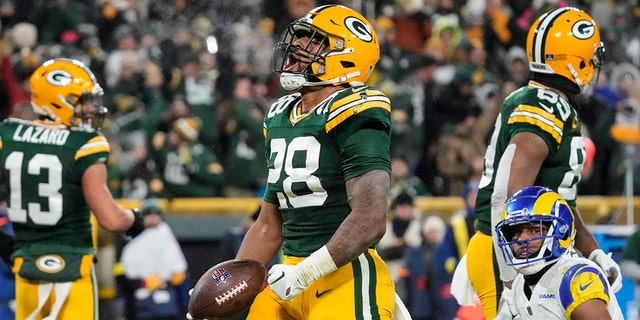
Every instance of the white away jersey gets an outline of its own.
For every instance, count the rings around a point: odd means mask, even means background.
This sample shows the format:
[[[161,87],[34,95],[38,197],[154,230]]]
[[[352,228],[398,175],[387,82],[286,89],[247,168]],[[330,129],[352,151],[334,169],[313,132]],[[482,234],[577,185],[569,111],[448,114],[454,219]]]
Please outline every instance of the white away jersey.
[[[569,319],[572,312],[582,303],[591,299],[602,299],[606,304],[613,320],[624,320],[622,312],[603,272],[595,263],[585,258],[579,257],[564,256],[544,274],[536,286],[532,289],[531,298],[527,299],[524,286],[528,286],[522,274],[518,274],[512,285],[514,305],[519,313],[514,319],[543,319],[547,320],[558,319]]]

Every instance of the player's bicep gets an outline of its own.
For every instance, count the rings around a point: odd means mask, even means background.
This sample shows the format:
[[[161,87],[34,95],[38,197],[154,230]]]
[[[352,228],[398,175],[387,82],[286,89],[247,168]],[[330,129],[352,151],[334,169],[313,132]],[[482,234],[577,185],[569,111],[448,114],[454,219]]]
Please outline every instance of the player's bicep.
[[[352,211],[359,210],[368,211],[373,210],[381,213],[384,215],[386,212],[388,192],[390,184],[390,177],[389,173],[383,170],[372,170],[358,177],[347,180],[346,185],[348,201]]]
[[[571,313],[570,318],[572,320],[589,320],[593,319],[604,320],[612,319],[610,314],[608,311],[606,303],[602,300],[598,299],[592,299],[587,301],[586,301],[580,305]]]
[[[524,187],[533,185],[544,161],[549,153],[547,145],[541,137],[533,133],[527,132],[520,132],[513,136],[508,144],[516,144],[514,156],[512,160],[508,185],[508,194],[511,195],[516,191]]]
[[[263,201],[261,207],[258,217],[255,222],[247,232],[235,258],[244,259],[251,259],[259,261],[264,265],[268,265],[279,249],[283,242],[282,225],[282,217],[278,205],[276,204]]]
[[[386,204],[390,181],[389,174],[383,170],[371,170],[362,175],[346,181],[347,196],[351,211],[327,244],[336,265],[341,266],[351,261],[379,241],[386,231]]]
[[[256,225],[261,225],[265,228],[264,232],[268,233],[272,233],[278,235],[282,235],[282,216],[278,204],[264,201],[261,204],[260,212],[256,220]]]

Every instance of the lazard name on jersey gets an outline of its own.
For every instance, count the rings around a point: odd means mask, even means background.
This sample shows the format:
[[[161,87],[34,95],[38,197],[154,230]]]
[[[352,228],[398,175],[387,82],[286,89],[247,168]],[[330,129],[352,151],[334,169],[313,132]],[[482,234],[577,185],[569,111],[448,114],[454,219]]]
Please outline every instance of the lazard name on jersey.
[[[45,128],[40,127],[26,126],[20,124],[16,129],[13,136],[13,140],[23,142],[54,145],[64,145],[66,142],[69,135],[70,131],[66,130],[53,130]]]

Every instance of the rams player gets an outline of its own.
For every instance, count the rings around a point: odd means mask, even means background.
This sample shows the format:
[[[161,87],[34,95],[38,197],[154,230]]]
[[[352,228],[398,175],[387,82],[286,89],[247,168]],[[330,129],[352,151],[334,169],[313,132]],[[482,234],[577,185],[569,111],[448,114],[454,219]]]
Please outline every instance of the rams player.
[[[527,46],[529,65],[532,75],[528,85],[517,90],[505,99],[486,153],[483,175],[480,182],[475,211],[477,232],[469,242],[465,266],[463,262],[458,267],[466,269],[472,285],[480,298],[486,316],[489,320],[495,316],[504,281],[507,287],[515,276],[515,271],[502,263],[502,259],[495,254],[492,236],[493,227],[499,221],[502,208],[508,197],[521,188],[533,185],[541,185],[556,191],[568,202],[575,214],[576,234],[576,249],[595,262],[603,269],[610,281],[614,292],[621,288],[621,278],[618,264],[602,251],[593,237],[585,227],[575,205],[577,193],[576,185],[580,180],[586,153],[575,96],[584,92],[604,62],[604,49],[597,24],[586,12],[572,7],[564,7],[546,13],[534,22],[528,33]],[[486,276],[487,265],[493,270],[494,277]]]
[[[531,186],[516,192],[507,202],[501,220],[495,227],[499,247],[503,254],[506,265],[514,267],[518,272],[512,286],[513,297],[507,303],[508,308],[501,308],[497,319],[610,319],[623,320],[623,315],[612,289],[601,268],[591,260],[581,257],[575,257],[571,254],[576,233],[575,217],[569,204],[557,193],[545,187]]]
[[[246,235],[236,258],[255,259],[267,266],[281,246],[285,257],[283,263],[270,268],[268,280],[269,286],[256,297],[247,319],[390,319],[395,306],[395,290],[389,271],[373,248],[385,231],[386,201],[390,184],[390,101],[378,90],[364,85],[380,57],[378,39],[371,24],[360,14],[344,6],[326,5],[312,9],[306,16],[291,23],[281,41],[274,46],[274,70],[279,73],[282,88],[294,92],[277,100],[268,110],[264,123],[267,152],[268,182],[258,219]]]
[[[125,210],[114,201],[106,185],[107,170],[106,165],[110,150],[107,139],[94,128],[106,109],[96,101],[103,93],[92,72],[81,62],[69,59],[48,60],[35,70],[30,79],[32,93],[31,102],[35,112],[41,116],[40,120],[30,121],[11,118],[0,124],[0,152],[1,176],[8,189],[8,214],[13,225],[15,236],[15,250],[11,256],[16,276],[16,319],[98,319],[98,302],[90,212],[93,212],[99,224],[106,230],[114,232],[125,231],[134,236],[144,229],[143,217],[134,210]]]

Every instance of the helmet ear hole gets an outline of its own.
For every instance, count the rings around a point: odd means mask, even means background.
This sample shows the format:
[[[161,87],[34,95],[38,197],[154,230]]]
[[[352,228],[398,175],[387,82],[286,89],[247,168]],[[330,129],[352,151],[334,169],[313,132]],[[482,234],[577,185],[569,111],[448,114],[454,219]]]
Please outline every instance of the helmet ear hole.
[[[555,227],[558,228],[558,237],[562,240],[567,240],[570,233],[566,232],[570,229],[569,228],[566,224],[562,223],[560,223]]]
[[[77,98],[79,97],[74,94],[68,94],[65,99],[70,105],[75,106],[77,103],[79,99]]]
[[[585,61],[581,61],[580,64],[580,69],[584,69],[586,66],[586,65]]]
[[[343,68],[354,68],[355,66],[356,65],[352,62],[348,61],[341,61],[341,64]]]

